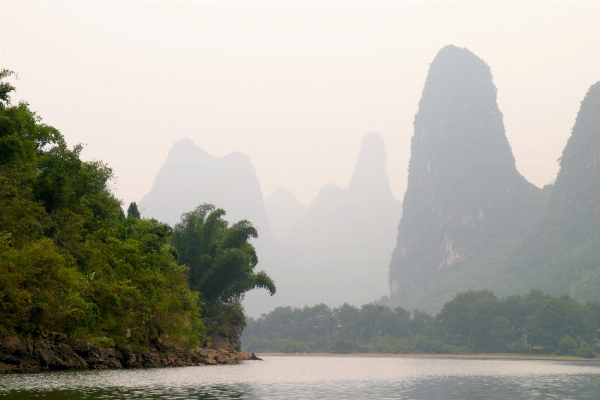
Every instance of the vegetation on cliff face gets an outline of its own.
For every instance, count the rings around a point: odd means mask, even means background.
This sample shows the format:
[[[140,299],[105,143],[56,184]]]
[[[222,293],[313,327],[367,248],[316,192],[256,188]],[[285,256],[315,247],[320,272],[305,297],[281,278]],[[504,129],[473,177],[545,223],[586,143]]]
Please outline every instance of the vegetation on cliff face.
[[[526,181],[516,170],[514,158],[505,134],[502,115],[496,103],[496,91],[488,65],[469,50],[452,46],[447,46],[440,50],[431,65],[415,119],[408,176],[408,184],[403,204],[404,211],[399,225],[397,244],[390,263],[390,282],[393,304],[437,310],[455,293],[472,288],[490,287],[497,259],[501,259],[525,237],[544,212],[547,193]]]
[[[496,103],[496,92],[488,66],[470,51],[447,45],[440,51],[431,65],[414,124],[407,189],[404,200],[404,213],[399,226],[398,240],[390,264],[391,296],[382,298],[384,304],[423,308],[429,311],[437,311],[452,295],[463,290],[487,288],[501,295],[524,293],[533,288],[555,295],[567,293],[579,301],[600,299],[600,82],[591,86],[583,101],[569,140],[559,161],[561,168],[555,183],[541,190],[528,183],[518,172],[504,132],[502,117]]]
[[[540,288],[552,294],[569,293],[577,299],[600,301],[600,81],[590,87],[582,103],[570,137],[559,161],[561,167],[555,183],[551,188],[551,194],[547,213],[534,231],[513,255],[508,264],[508,272],[516,276],[521,290],[524,287]]]
[[[181,266],[177,249],[170,242],[174,232],[170,226],[152,219],[142,219],[135,203],[131,204],[125,217],[120,203],[106,187],[112,176],[112,170],[100,161],[85,162],[80,159],[81,145],[69,148],[59,130],[44,124],[25,102],[11,106],[9,94],[15,87],[3,81],[0,87],[0,336],[38,334],[57,332],[105,345],[144,345],[166,333],[175,344],[189,347],[200,345],[207,338],[200,312],[201,305],[210,310],[211,304],[235,304],[250,287],[265,287],[274,292],[274,285],[266,275],[251,273],[258,260],[253,247],[246,241],[257,233],[249,222],[243,221],[230,227],[221,218],[224,212],[205,205],[186,215],[177,227],[173,241],[182,253]],[[198,223],[203,209],[208,222],[201,238],[203,246],[193,252],[181,244],[192,222]],[[11,73],[3,69],[0,79],[8,77]]]
[[[371,352],[380,353],[481,353],[485,352],[514,353],[537,352],[594,357],[594,352],[600,352],[600,303],[591,302],[584,305],[567,296],[553,297],[538,291],[532,291],[523,296],[517,295],[499,299],[489,290],[460,292],[434,316],[418,309],[412,313],[400,307],[393,309],[380,305],[369,304],[359,308],[346,304],[334,309],[322,304],[311,307],[297,308],[281,307],[255,320],[250,318],[242,338],[245,348],[251,351],[274,352],[320,352],[343,353]]]

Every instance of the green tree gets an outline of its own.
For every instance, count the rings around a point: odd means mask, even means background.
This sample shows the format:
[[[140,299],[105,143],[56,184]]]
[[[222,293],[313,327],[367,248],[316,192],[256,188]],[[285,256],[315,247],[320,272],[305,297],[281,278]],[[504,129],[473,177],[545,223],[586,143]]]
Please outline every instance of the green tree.
[[[10,103],[10,93],[16,88],[9,83],[3,80],[8,77],[15,74],[14,72],[3,68],[0,72],[0,110],[6,108]]]
[[[422,310],[416,309],[413,312],[411,323],[411,332],[416,335],[427,337],[434,335],[435,318],[429,314]]]
[[[526,327],[527,321],[530,313],[524,299],[519,295],[507,297],[503,302],[502,308],[504,309],[503,314],[508,320],[511,332],[509,341],[513,345],[512,347],[513,351],[523,352],[528,350],[527,342]]]
[[[567,335],[559,341],[556,351],[557,355],[576,355],[579,346],[576,340]]]
[[[258,262],[256,252],[249,240],[258,236],[255,228],[245,219],[230,226],[223,218],[225,211],[208,204],[202,204],[193,211],[183,214],[180,222],[175,225],[174,232],[171,242],[175,247],[180,255],[179,262],[190,267],[189,283],[192,289],[199,291],[203,300],[209,307],[213,305],[226,305],[240,302],[247,291],[257,288],[264,288],[272,295],[277,291],[274,283],[265,272],[255,272],[254,269]]]
[[[502,314],[500,301],[489,289],[479,291],[468,291],[457,294],[451,301],[446,303],[438,315],[437,320],[440,331],[449,339],[465,345],[475,351],[501,351],[505,350],[507,335],[508,337],[509,322]]]
[[[141,218],[141,214],[138,209],[136,202],[131,202],[128,208],[127,213],[127,218]]]
[[[593,327],[593,331],[592,335],[594,341],[600,341],[600,302],[591,301],[587,302],[585,306],[592,318]]]
[[[534,312],[527,325],[527,334],[529,345],[542,345],[547,351],[554,351],[558,349],[561,340],[567,336],[579,342],[584,342],[591,343],[593,335],[594,324],[591,312],[582,305],[568,296],[564,295],[559,297],[551,297]]]

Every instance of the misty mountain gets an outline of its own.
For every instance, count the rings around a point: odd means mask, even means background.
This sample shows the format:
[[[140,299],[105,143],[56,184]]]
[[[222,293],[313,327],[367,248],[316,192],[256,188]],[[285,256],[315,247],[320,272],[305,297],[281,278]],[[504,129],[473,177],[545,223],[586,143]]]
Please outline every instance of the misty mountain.
[[[389,240],[389,234],[395,230],[401,214],[401,204],[392,195],[386,169],[387,161],[384,141],[380,135],[371,133],[364,136],[349,186],[343,189],[330,184],[323,186],[309,207],[307,215],[292,228],[281,236],[281,241],[287,243],[287,247],[306,248],[304,241],[314,242],[316,245],[306,249],[307,252],[314,252],[323,255],[322,251],[328,252],[329,246],[341,246],[346,252],[353,250],[347,248],[348,241],[361,243],[366,241],[373,242]]]
[[[551,294],[569,293],[579,300],[591,300],[600,301],[600,81],[591,86],[582,103],[569,139],[560,159],[560,170],[552,189],[547,213],[535,230],[513,255],[508,263],[507,274],[514,275],[515,279],[506,282],[507,288],[516,285],[522,290],[529,287],[542,289]]]
[[[300,204],[292,192],[284,188],[277,188],[270,196],[265,199],[265,207],[268,219],[273,235],[276,239],[280,239],[283,234],[295,226],[308,212],[308,207]]]
[[[176,142],[170,150],[167,159],[157,174],[152,189],[142,199],[138,205],[143,217],[156,219],[173,225],[179,221],[181,214],[192,210],[202,203],[210,203],[226,211],[225,219],[232,223],[244,219],[249,220],[257,228],[260,242],[273,241],[265,210],[262,193],[256,172],[249,157],[241,153],[234,153],[221,157],[211,156],[189,139],[185,138]]]
[[[268,216],[275,215],[286,207],[296,213],[294,219],[302,212],[306,213],[293,227],[278,235],[279,242],[283,250],[285,271],[267,270],[277,284],[278,292],[272,301],[278,305],[304,306],[324,302],[332,307],[346,302],[357,305],[375,300],[388,291],[387,267],[396,237],[396,228],[402,212],[401,203],[394,198],[390,189],[386,167],[387,160],[384,142],[380,135],[371,133],[364,136],[349,188],[340,188],[330,184],[323,187],[305,212],[300,208],[290,196],[282,192],[268,202]],[[273,225],[278,223],[271,219]]]
[[[469,50],[450,45],[441,49],[431,64],[415,118],[408,175],[408,183],[403,205],[403,214],[398,229],[397,243],[389,266],[389,274],[392,302],[409,308],[418,307],[432,311],[437,310],[457,292],[485,287],[494,289],[500,264],[495,260],[501,260],[526,237],[545,211],[548,193],[530,183],[516,170],[514,157],[505,134],[502,114],[498,108],[495,88],[489,66]]]

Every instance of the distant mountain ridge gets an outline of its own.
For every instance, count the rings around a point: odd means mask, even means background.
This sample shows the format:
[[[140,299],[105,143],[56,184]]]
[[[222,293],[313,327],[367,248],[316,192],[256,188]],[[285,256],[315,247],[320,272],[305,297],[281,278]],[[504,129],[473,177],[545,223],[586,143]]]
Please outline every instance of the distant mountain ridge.
[[[401,203],[392,196],[387,173],[387,158],[384,141],[379,134],[369,133],[364,136],[349,187],[342,189],[330,184],[323,186],[302,217],[288,230],[278,235],[279,242],[283,250],[287,274],[273,277],[281,290],[278,294],[285,305],[299,306],[312,305],[323,302],[333,306],[346,302],[357,305],[376,300],[387,291],[387,267],[396,234],[396,228],[402,212]],[[268,215],[275,215],[274,211],[267,209]]]
[[[188,138],[183,138],[176,142],[170,150],[167,159],[159,171],[150,192],[143,197],[138,205],[143,217],[150,217],[173,225],[179,221],[181,214],[192,210],[202,203],[211,203],[227,212],[225,219],[231,222],[247,219],[258,229],[260,241],[273,241],[266,213],[260,184],[254,167],[249,157],[241,153],[232,153],[220,158],[210,155]]]
[[[371,240],[389,240],[388,232],[384,232],[385,228],[392,223],[385,222],[400,217],[401,209],[401,203],[393,197],[387,174],[387,157],[383,139],[379,134],[369,133],[363,137],[360,150],[348,189],[343,189],[331,184],[324,185],[309,206],[308,215],[299,221],[297,225],[282,236],[282,241],[293,243],[299,240],[311,240],[339,242],[346,240],[363,240],[366,235]],[[372,231],[363,231],[363,229],[374,228],[379,223],[384,223]],[[366,224],[373,219],[378,221],[374,224]]]
[[[248,156],[240,153],[233,153],[223,157],[216,157],[208,154],[189,139],[181,139],[174,144],[151,189],[138,204],[143,216],[174,224],[178,222],[182,213],[190,211],[202,203],[211,203],[227,212],[226,219],[231,222],[246,218],[258,228],[259,238],[254,241],[259,258],[258,269],[265,270],[274,280],[277,287],[277,295],[270,297],[264,293],[249,292],[243,304],[249,314],[257,316],[278,306],[301,306],[322,302],[337,305],[347,302],[358,305],[377,299],[387,291],[387,264],[393,247],[397,224],[401,214],[401,204],[392,196],[386,170],[387,159],[383,139],[378,134],[367,134],[364,138],[351,181],[347,190],[326,184],[308,207],[301,205],[289,191],[280,188],[264,201],[256,173]],[[268,206],[278,240],[274,240],[264,204]]]
[[[392,302],[411,308],[418,307],[435,312],[457,292],[484,287],[494,288],[494,277],[499,264],[493,264],[491,260],[499,259],[523,240],[544,213],[548,194],[530,183],[516,170],[514,157],[505,134],[503,118],[496,101],[496,91],[488,65],[469,50],[450,45],[441,49],[431,64],[414,123],[414,135],[412,139],[407,188],[403,204],[403,215],[398,228],[397,243],[390,263],[389,276]]]

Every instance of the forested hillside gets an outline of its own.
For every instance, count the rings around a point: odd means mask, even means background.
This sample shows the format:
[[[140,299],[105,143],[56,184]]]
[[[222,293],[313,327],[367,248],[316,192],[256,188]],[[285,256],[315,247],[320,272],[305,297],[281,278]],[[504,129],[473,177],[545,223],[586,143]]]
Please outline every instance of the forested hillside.
[[[507,262],[507,274],[516,277],[505,284],[514,291],[516,284],[521,291],[527,288],[539,288],[553,294],[568,293],[580,300],[600,300],[600,81],[590,87],[582,103],[569,139],[560,160],[560,170],[555,183],[552,188],[548,211],[535,230]]]
[[[0,277],[0,334],[5,335],[55,331],[111,344],[117,342],[146,343],[151,337],[167,331],[179,344],[198,345],[204,336],[197,302],[197,294],[188,288],[187,268],[176,264],[176,250],[167,243],[172,228],[159,222],[124,216],[119,202],[106,188],[113,171],[100,161],[85,162],[80,159],[81,145],[70,149],[58,130],[42,123],[40,118],[24,102],[13,107],[4,96],[0,105],[0,263],[2,270]],[[3,71],[3,79],[10,73]]]
[[[253,272],[258,260],[255,250],[248,240],[257,236],[257,230],[247,220],[230,225],[223,219],[225,212],[210,205],[203,205],[185,215],[175,229],[154,219],[141,219],[136,204],[131,204],[125,217],[120,203],[106,187],[112,176],[112,170],[100,161],[85,162],[80,159],[81,145],[69,148],[59,130],[45,124],[24,102],[11,106],[10,94],[15,88],[5,80],[13,73],[4,69],[0,74],[0,179],[0,338],[17,335],[26,336],[65,335],[71,340],[79,339],[103,346],[147,346],[153,340],[168,337],[171,344],[190,348],[208,343],[211,331],[218,330],[227,337],[226,327],[221,326],[236,317],[241,327],[244,322],[240,301],[246,291],[255,288],[265,288],[273,294],[276,287],[266,274]],[[19,361],[18,356],[12,357],[10,363]]]

